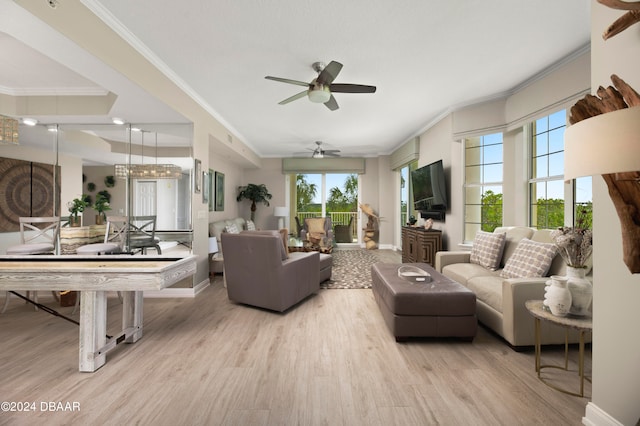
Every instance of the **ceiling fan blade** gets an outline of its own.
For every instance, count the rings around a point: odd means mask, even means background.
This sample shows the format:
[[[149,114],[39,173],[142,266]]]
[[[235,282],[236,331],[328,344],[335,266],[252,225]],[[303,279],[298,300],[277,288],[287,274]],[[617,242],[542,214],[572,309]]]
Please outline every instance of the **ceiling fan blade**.
[[[298,93],[278,103],[281,105],[284,105],[291,102],[301,98],[307,95],[308,90],[304,90],[304,91]]]
[[[326,154],[333,154],[338,153],[341,151],[336,149],[331,149],[329,150],[324,150],[323,152]]]
[[[326,85],[331,84],[335,79],[340,72],[343,66],[341,63],[335,61],[331,61],[323,70],[319,75],[316,82]]]
[[[334,111],[338,109],[339,107],[333,95],[331,95],[330,99],[326,102],[324,104],[326,107],[332,111]]]
[[[331,84],[330,87],[331,92],[340,93],[376,93],[376,87],[374,86],[354,84]]]
[[[309,83],[304,82],[300,81],[282,78],[269,76],[266,76],[265,79],[291,84],[297,85],[305,87],[309,87]]]
[[[340,155],[336,153],[325,151],[324,150],[323,155],[326,157],[340,157]]]

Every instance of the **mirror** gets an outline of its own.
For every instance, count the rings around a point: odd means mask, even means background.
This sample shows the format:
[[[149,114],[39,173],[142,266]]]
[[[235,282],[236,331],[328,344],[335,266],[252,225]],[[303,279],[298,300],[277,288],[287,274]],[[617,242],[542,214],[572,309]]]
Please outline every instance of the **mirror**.
[[[63,177],[61,199],[61,215],[67,214],[67,202],[83,194],[91,206],[100,195],[109,198],[109,210],[105,215],[156,216],[156,237],[165,242],[173,241],[190,247],[192,238],[191,197],[191,186],[193,167],[192,144],[192,124],[155,124],[143,123],[122,125],[58,125],[58,151],[61,156],[72,155],[81,157],[81,172],[83,180],[80,194],[65,192],[65,187],[79,188],[77,181],[66,186]],[[88,207],[83,214],[83,225],[96,224],[98,212]],[[167,170],[168,166],[175,174],[168,178],[161,173]]]

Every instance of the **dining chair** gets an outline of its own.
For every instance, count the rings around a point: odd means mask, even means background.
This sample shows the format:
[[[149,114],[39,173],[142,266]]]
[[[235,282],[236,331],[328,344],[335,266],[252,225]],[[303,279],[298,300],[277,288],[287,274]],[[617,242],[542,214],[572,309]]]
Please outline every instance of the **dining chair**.
[[[128,228],[128,217],[124,216],[108,216],[104,239],[102,243],[94,243],[81,246],[76,249],[76,254],[87,255],[115,254],[120,253],[124,250],[127,236],[126,235]]]
[[[132,216],[129,228],[129,242],[131,251],[139,250],[145,255],[148,248],[154,248],[158,254],[162,254],[159,243],[159,239],[155,237],[157,216],[153,215],[149,215],[145,216]]]
[[[58,244],[58,237],[60,225],[60,217],[51,216],[53,217],[19,217],[20,233],[20,244],[9,247],[6,251],[6,255],[16,255],[25,256],[32,255],[55,254]],[[5,301],[0,313],[4,313],[8,306],[10,298],[10,294],[7,290],[5,297]],[[33,299],[37,304],[37,291],[33,291]],[[52,291],[55,299],[59,300],[58,293]],[[31,292],[27,290],[27,297],[30,297]]]

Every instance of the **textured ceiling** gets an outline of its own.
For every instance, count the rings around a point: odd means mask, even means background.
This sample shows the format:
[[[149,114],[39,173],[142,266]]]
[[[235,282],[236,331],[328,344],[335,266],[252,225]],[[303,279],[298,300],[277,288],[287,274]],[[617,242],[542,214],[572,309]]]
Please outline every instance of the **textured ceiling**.
[[[538,0],[534,1],[486,0],[427,1],[423,0],[387,1],[356,0],[315,2],[295,0],[236,2],[216,0],[183,0],[174,2],[151,0],[82,0],[85,4],[129,41],[147,54],[235,134],[263,157],[287,156],[313,147],[316,140],[324,141],[328,148],[341,149],[344,155],[367,155],[386,154],[448,112],[464,105],[508,94],[564,58],[588,45],[590,36],[589,0]],[[376,94],[335,94],[340,109],[332,112],[323,105],[311,103],[306,97],[283,106],[277,103],[299,92],[304,88],[263,79],[267,75],[309,81],[317,75],[310,66],[314,61],[342,62],[344,67],[335,82],[377,85]]]

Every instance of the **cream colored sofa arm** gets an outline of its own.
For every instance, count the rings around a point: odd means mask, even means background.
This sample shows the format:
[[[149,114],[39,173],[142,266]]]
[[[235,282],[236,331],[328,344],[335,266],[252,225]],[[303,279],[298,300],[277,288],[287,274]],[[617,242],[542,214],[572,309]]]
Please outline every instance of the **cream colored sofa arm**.
[[[544,300],[545,287],[548,277],[541,277],[539,278],[518,278],[504,279],[502,283],[502,299],[504,338],[514,346],[526,346],[533,345],[535,336],[534,331],[534,322],[533,317],[525,307],[526,300]]]
[[[470,251],[440,251],[436,253],[435,262],[435,269],[441,273],[443,268],[448,265],[452,264],[461,263],[469,263],[470,259]]]

